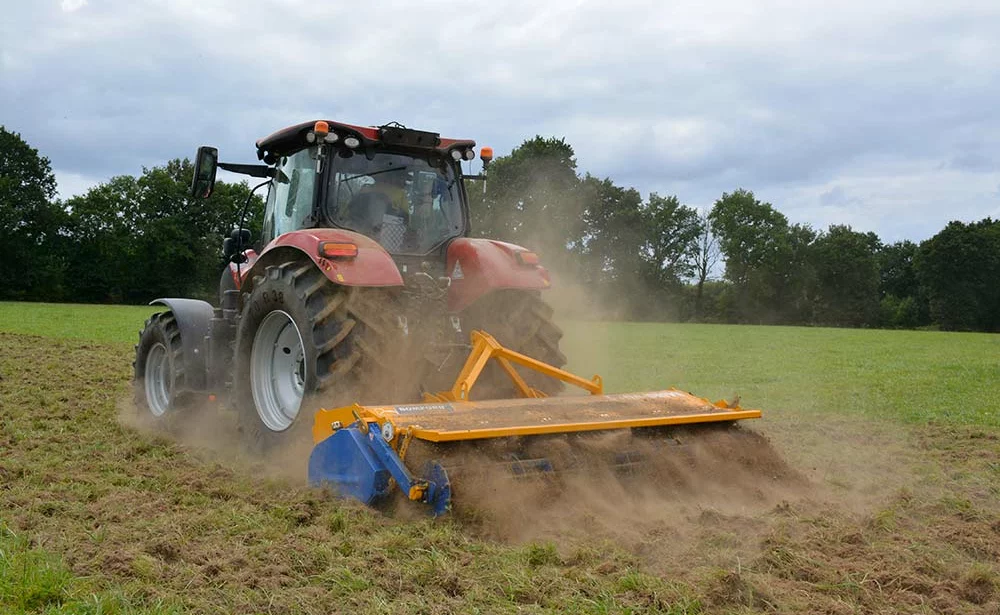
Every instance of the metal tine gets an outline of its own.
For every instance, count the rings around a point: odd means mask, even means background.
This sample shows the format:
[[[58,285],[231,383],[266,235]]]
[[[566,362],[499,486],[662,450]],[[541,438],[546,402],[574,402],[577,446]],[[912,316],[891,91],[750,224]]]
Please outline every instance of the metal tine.
[[[512,453],[509,463],[509,467],[512,474],[518,479],[554,473],[555,469],[551,461],[545,458],[523,459]]]

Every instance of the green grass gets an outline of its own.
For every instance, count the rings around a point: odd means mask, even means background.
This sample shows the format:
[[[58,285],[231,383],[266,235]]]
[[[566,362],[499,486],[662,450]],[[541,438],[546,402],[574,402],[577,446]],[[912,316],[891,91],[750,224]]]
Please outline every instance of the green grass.
[[[164,308],[153,306],[95,305],[11,302],[0,302],[0,332],[8,332],[66,339],[86,340],[101,342],[125,342],[133,344],[137,341],[137,333],[149,315]]]
[[[99,614],[111,615],[176,613],[180,611],[163,603],[152,604],[138,609],[128,597],[115,592],[96,591],[84,580],[72,575],[62,559],[48,552],[31,546],[25,537],[16,534],[0,522],[0,606],[4,612],[24,613]]]
[[[261,465],[249,466],[245,457],[213,461],[213,456],[157,435],[138,432],[119,423],[119,405],[128,394],[131,356],[129,346],[0,333],[0,522],[27,539],[41,544],[42,551],[21,542],[2,582],[13,588],[0,602],[0,613],[93,612],[163,612],[175,605],[183,612],[240,613],[564,613],[699,612],[690,585],[656,577],[647,585],[618,590],[619,579],[636,572],[637,558],[619,549],[570,549],[567,561],[548,543],[524,546],[484,540],[454,520],[432,520],[418,515],[401,521],[306,487],[300,480],[263,478]],[[25,587],[36,597],[25,603]],[[218,438],[232,440],[235,434],[220,434]]]
[[[608,392],[649,390],[674,386],[715,400],[740,394],[743,405],[775,412],[831,413],[914,423],[939,422],[1000,427],[1000,395],[995,394],[1000,380],[1000,334],[756,326],[587,322],[567,323],[564,349],[572,370],[583,375],[601,374]],[[157,306],[121,306],[0,302],[0,331],[57,338],[133,344],[147,315],[164,308]]]
[[[602,374],[608,392],[647,390],[674,386],[714,400],[741,395],[743,406],[797,415],[823,413],[916,423],[939,422],[1000,427],[1000,335],[992,334],[758,326],[575,322],[567,327],[564,349],[570,360],[570,369],[582,375]]]

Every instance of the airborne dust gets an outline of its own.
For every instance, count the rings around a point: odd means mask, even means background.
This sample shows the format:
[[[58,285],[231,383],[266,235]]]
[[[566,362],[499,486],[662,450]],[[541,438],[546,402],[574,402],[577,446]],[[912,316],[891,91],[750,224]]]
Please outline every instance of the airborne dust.
[[[441,458],[454,477],[454,507],[451,518],[475,535],[505,542],[552,541],[561,549],[608,542],[624,547],[651,566],[670,572],[710,560],[720,565],[759,550],[759,538],[774,529],[786,515],[835,509],[849,515],[871,510],[908,479],[906,464],[895,463],[892,456],[903,449],[894,433],[877,433],[850,422],[839,425],[804,424],[787,415],[788,423],[768,421],[734,427],[696,427],[647,435],[612,433],[577,437],[555,436],[516,444],[538,456],[554,459],[563,472],[515,477],[499,459],[494,442],[466,443],[444,450],[422,450],[415,444],[408,457],[410,467],[420,467],[420,456]],[[640,296],[639,285],[620,284],[612,296],[599,296],[587,281],[589,276],[549,230],[551,211],[538,213],[538,220],[521,220],[519,237],[509,238],[537,251],[552,272],[553,286],[543,295],[556,311],[555,321],[593,322],[615,316],[635,305],[658,305],[658,298]],[[308,428],[300,429],[295,442],[262,457],[241,447],[234,411],[208,404],[192,410],[169,428],[170,435],[194,450],[247,472],[299,482],[305,481],[307,461],[312,445]],[[574,328],[569,367],[588,377],[594,373],[614,376],[610,342],[586,326]],[[383,385],[413,379],[414,367],[398,360],[395,369],[379,376]],[[139,419],[131,401],[120,403],[122,421],[141,429],[155,428],[147,420]],[[408,518],[423,514],[418,506],[398,501],[385,508],[385,514]],[[607,462],[626,451],[640,460],[624,470]],[[578,205],[568,198],[559,207],[571,213],[563,221],[576,218]],[[337,400],[339,406],[356,400]]]
[[[789,510],[801,514],[834,508],[848,515],[864,511],[883,501],[905,478],[905,465],[897,467],[885,449],[895,447],[892,433],[874,434],[850,424],[831,427],[826,434],[817,424],[788,424],[766,419],[733,427],[703,426],[634,436],[626,432],[568,436],[551,436],[514,444],[530,457],[546,457],[560,471],[517,477],[500,461],[503,445],[488,441],[467,443],[432,452],[413,444],[407,458],[410,467],[421,468],[423,456],[441,459],[454,479],[454,508],[450,518],[475,536],[507,543],[551,541],[562,551],[609,542],[633,553],[650,567],[673,573],[695,563],[720,562],[754,555],[761,537],[771,532]],[[169,435],[199,454],[254,475],[303,483],[312,445],[308,428],[300,429],[294,442],[262,456],[241,446],[235,411],[209,403],[189,410],[169,428]],[[581,366],[582,375],[609,374],[609,342],[595,333],[563,345],[575,349],[569,367]],[[566,284],[557,272],[552,304],[573,304],[578,318],[581,303],[575,300],[586,290]],[[388,515],[410,519],[423,515],[423,509],[398,498],[383,510]],[[121,421],[146,431],[157,427],[140,418],[130,400],[120,404]],[[413,376],[402,366],[398,374],[385,374],[389,379]],[[625,464],[613,462],[624,453],[631,455]]]

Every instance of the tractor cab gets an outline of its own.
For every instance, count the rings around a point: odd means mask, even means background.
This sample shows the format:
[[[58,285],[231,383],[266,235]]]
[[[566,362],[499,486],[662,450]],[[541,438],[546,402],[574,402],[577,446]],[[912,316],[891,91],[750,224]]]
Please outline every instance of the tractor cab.
[[[493,149],[481,148],[482,174],[464,176],[461,163],[475,159],[475,141],[444,138],[435,133],[410,129],[395,123],[373,128],[320,120],[290,126],[255,142],[260,164],[238,164],[218,161],[218,149],[204,145],[197,150],[191,196],[206,199],[212,194],[217,168],[266,180],[252,190],[268,187],[261,235],[251,247],[249,232],[244,227],[249,197],[236,227],[223,243],[223,256],[229,263],[220,280],[220,304],[236,300],[252,288],[253,272],[292,259],[307,257],[334,283],[349,286],[399,287],[403,294],[418,297],[412,302],[446,302],[449,311],[458,312],[468,307],[482,295],[498,289],[543,289],[549,286],[548,273],[531,251],[505,242],[471,237],[466,179],[485,180]]]
[[[216,148],[199,148],[192,194],[203,199],[211,194],[217,168],[269,179],[260,246],[269,246],[287,233],[312,229],[342,229],[358,233],[377,242],[396,262],[401,272],[422,271],[438,277],[445,274],[448,246],[454,238],[469,236],[469,214],[461,162],[473,160],[475,141],[442,138],[436,133],[410,129],[395,123],[372,128],[321,120],[288,127],[257,141],[257,154],[263,165],[220,163]],[[248,243],[235,231],[225,250],[226,258],[239,258]],[[492,149],[482,148],[484,171],[492,157]]]
[[[474,158],[474,142],[443,139],[438,134],[408,129],[396,124],[370,128],[324,121],[317,121],[287,128],[258,141],[258,157],[273,168],[273,179],[268,193],[262,239],[265,244],[287,232],[312,228],[341,228],[360,233],[376,241],[390,254],[404,258],[430,256],[454,238],[468,235],[468,212],[460,162]]]

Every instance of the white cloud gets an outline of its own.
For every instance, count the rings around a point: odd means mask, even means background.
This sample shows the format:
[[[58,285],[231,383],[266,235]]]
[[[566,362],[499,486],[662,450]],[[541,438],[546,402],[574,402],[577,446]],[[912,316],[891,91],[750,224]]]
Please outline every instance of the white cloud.
[[[74,12],[82,8],[88,4],[87,0],[62,0],[60,5],[61,9],[65,12]]]
[[[707,206],[724,191],[746,186],[796,221],[813,224],[848,223],[891,237],[932,232],[945,215],[979,218],[995,212],[1000,135],[1000,5],[991,0],[954,2],[851,0],[831,4],[785,0],[693,2],[626,1],[606,3],[578,1],[479,3],[381,1],[328,3],[254,0],[231,4],[184,0],[153,5],[116,0],[88,5],[82,0],[64,0],[61,11],[46,3],[17,3],[0,24],[0,108],[5,125],[19,131],[67,174],[101,179],[190,154],[203,142],[218,145],[225,160],[253,160],[252,141],[282,126],[319,116],[366,124],[392,120],[458,137],[472,137],[503,152],[536,134],[565,137],[576,149],[581,169],[648,192],[675,193],[685,202]]]

